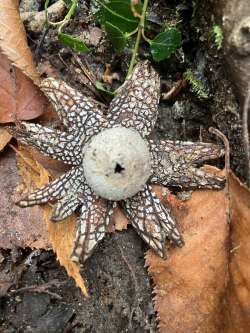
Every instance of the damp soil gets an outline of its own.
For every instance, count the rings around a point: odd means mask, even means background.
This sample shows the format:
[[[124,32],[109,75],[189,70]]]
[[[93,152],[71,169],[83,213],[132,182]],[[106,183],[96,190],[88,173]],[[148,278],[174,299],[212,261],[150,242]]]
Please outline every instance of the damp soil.
[[[57,262],[55,256],[51,251],[24,249],[14,249],[0,252],[0,277],[2,294],[0,300],[0,331],[4,333],[21,332],[48,333],[73,332],[90,333],[157,332],[157,317],[153,308],[153,286],[145,266],[144,256],[147,248],[131,227],[124,231],[108,234],[84,266],[83,274],[86,279],[90,295],[88,299],[84,298],[72,279],[68,277],[65,271]],[[207,131],[210,126],[220,129],[229,138],[231,149],[230,153],[232,169],[244,182],[244,153],[242,145],[239,107],[224,65],[222,52],[217,50],[211,35],[211,28],[215,23],[208,5],[204,4],[199,7],[195,1],[168,1],[151,1],[149,8],[149,15],[152,19],[162,22],[174,22],[178,19],[182,20],[181,26],[183,39],[182,49],[169,59],[154,65],[162,77],[162,91],[168,91],[187,69],[191,69],[203,83],[209,93],[206,99],[199,97],[188,86],[176,97],[166,101],[162,100],[160,104],[158,121],[153,136],[163,139],[220,142]],[[70,25],[66,27],[65,32],[82,37],[93,50],[88,54],[79,56],[81,61],[87,60],[89,67],[97,80],[101,82],[107,64],[111,64],[111,73],[118,73],[119,79],[110,83],[104,83],[104,87],[109,90],[114,90],[124,81],[131,54],[128,49],[122,54],[116,54],[102,32],[90,15],[88,2],[79,1],[79,6]],[[56,75],[83,92],[96,98],[96,94],[91,92],[79,65],[74,60],[73,52],[59,43],[55,31],[49,30],[41,44],[43,34],[28,32],[28,38],[37,64],[42,76]],[[109,97],[98,92],[100,102],[109,104]],[[142,59],[148,57],[146,46],[142,44],[140,54]],[[47,123],[55,121],[45,117],[40,120]],[[223,167],[223,160],[219,160],[215,165]]]
[[[84,298],[79,288],[76,287],[74,281],[68,277],[65,271],[57,262],[54,255],[51,251],[38,251],[21,250],[2,253],[4,259],[0,269],[6,278],[14,283],[9,288],[8,294],[1,298],[0,309],[0,322],[1,332],[24,332],[47,333],[73,332],[156,332],[157,325],[153,308],[151,292],[151,283],[144,265],[144,253],[146,249],[144,244],[138,237],[131,228],[126,231],[108,235],[91,258],[86,262],[83,273],[87,283],[90,295],[88,299]],[[22,287],[32,287],[36,288],[29,291],[22,291]],[[46,291],[41,292],[38,286],[46,286]]]

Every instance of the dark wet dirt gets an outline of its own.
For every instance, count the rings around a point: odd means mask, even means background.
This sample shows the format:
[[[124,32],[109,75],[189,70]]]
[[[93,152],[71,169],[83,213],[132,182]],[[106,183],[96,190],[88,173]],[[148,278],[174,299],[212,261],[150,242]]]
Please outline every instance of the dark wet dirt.
[[[68,278],[64,269],[56,262],[55,257],[51,251],[43,251],[30,261],[28,266],[24,264],[30,251],[19,251],[17,263],[13,264],[11,256],[7,252],[3,253],[4,260],[0,269],[5,277],[5,282],[9,278],[18,280],[16,284],[10,287],[7,295],[1,298],[0,317],[1,332],[34,332],[38,333],[83,332],[156,332],[156,323],[151,296],[151,284],[144,263],[144,256],[145,246],[132,229],[107,236],[92,257],[86,262],[83,274],[86,279],[90,295],[88,299],[84,298],[72,279]],[[57,294],[53,295],[34,291],[21,291],[23,287],[43,285],[49,283],[47,290]]]
[[[29,249],[2,250],[0,254],[0,289],[2,293],[0,300],[0,332],[7,333],[61,333],[90,333],[157,332],[157,320],[153,308],[152,292],[153,287],[145,266],[144,255],[147,248],[131,227],[127,230],[108,235],[85,265],[83,274],[86,279],[91,298],[84,298],[72,279],[68,277],[65,271],[58,263],[52,252],[41,250],[33,252]],[[213,126],[219,129],[228,137],[231,147],[231,165],[236,174],[244,181],[244,152],[242,146],[239,108],[223,64],[223,55],[217,51],[211,36],[212,17],[207,17],[208,8],[193,8],[185,1],[173,1],[168,7],[164,1],[155,1],[149,12],[161,21],[172,21],[176,19],[176,6],[182,5],[180,15],[182,19],[183,49],[174,57],[155,65],[161,76],[163,82],[162,89],[166,91],[178,80],[186,69],[191,68],[209,88],[210,97],[205,100],[200,99],[187,86],[175,99],[168,101],[161,101],[158,121],[153,135],[158,138],[195,141],[200,140],[220,143],[217,139],[208,133],[208,127]],[[41,36],[29,33],[30,44],[36,55],[36,60],[44,76],[48,75],[50,64],[57,75],[85,93],[92,95],[83,83],[86,80],[79,69],[72,65],[72,52],[58,43],[55,31],[50,30],[46,36],[42,47],[37,49]],[[115,90],[123,82],[130,57],[128,50],[122,55],[116,54],[102,35],[101,43],[96,46],[92,45],[94,51],[79,58],[88,60],[89,65],[97,80],[102,81],[106,63],[111,64],[112,71],[119,73],[120,79],[111,85],[104,83],[105,88]],[[66,28],[66,32],[83,36],[91,41],[90,34],[95,25],[94,20],[88,14],[88,4],[80,0],[80,5],[70,25]],[[143,44],[140,51],[142,58],[146,58],[145,47]],[[223,160],[215,164],[223,167]],[[101,101],[110,100],[105,95]],[[22,288],[35,287],[26,291]],[[42,285],[46,290],[40,290]]]

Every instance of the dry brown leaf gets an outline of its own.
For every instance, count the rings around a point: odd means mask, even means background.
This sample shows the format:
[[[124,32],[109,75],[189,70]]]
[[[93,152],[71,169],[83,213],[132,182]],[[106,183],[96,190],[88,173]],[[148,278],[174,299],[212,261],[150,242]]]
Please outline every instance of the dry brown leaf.
[[[60,74],[59,70],[54,67],[50,62],[49,60],[41,59],[37,65],[37,69],[39,73],[39,75],[45,77],[45,76],[52,77],[56,79],[60,79]]]
[[[109,229],[109,232],[115,232],[115,230],[121,231],[125,229],[127,229],[128,224],[130,223],[124,213],[120,207],[116,207],[114,210],[112,217],[112,222]],[[113,225],[113,229],[112,227]]]
[[[34,85],[32,81],[21,72],[21,70],[11,65],[7,57],[0,53],[0,123],[13,122],[17,120],[27,120],[35,118],[42,114],[45,110],[47,106],[47,101],[40,91],[39,88]]]
[[[16,191],[16,187],[20,180],[17,169],[15,153],[9,149],[1,153],[0,162],[0,238],[0,244],[1,248],[10,249],[16,247],[42,248],[46,249],[50,247],[50,244],[45,224],[42,222],[43,218],[43,214],[41,209],[39,206],[28,208],[20,208],[14,204],[17,198]]]
[[[103,30],[97,27],[89,27],[89,44],[96,47],[100,44],[101,39],[103,36]]]
[[[0,151],[2,151],[6,145],[11,139],[12,137],[4,128],[0,128]]]
[[[74,279],[77,285],[83,292],[84,296],[88,297],[88,292],[84,281],[81,276],[80,271],[80,267],[70,259],[70,255],[71,255],[75,237],[75,229],[77,217],[73,215],[60,223],[52,223],[50,219],[51,215],[51,208],[47,205],[44,209],[44,218],[46,221],[50,240],[54,251],[57,255],[57,257],[61,265],[65,267],[68,275]]]
[[[250,208],[250,195],[249,190],[241,184],[237,177],[230,173],[229,182],[230,206],[225,191],[195,191],[188,202],[182,202],[178,209],[173,209],[182,228],[186,245],[181,249],[170,249],[170,259],[163,261],[150,250],[146,256],[146,261],[155,284],[155,308],[158,312],[160,332],[165,333],[197,332],[202,333],[210,332],[221,333],[249,332],[250,322]],[[231,231],[227,223],[229,208],[231,219]]]
[[[250,328],[250,192],[248,188],[242,184],[236,176],[231,171],[229,179],[230,199],[231,231],[231,242],[229,256],[229,281],[226,292],[224,312],[225,316],[224,325],[224,331],[228,333],[243,332],[249,332]]]
[[[111,71],[111,66],[110,64],[106,64],[106,68],[104,73],[102,77],[103,81],[107,83],[112,84],[113,82],[113,80],[119,80],[120,78],[118,73],[114,72]]]
[[[149,271],[156,285],[155,290],[155,308],[158,313],[160,329],[160,333],[205,332],[216,332],[220,324],[220,320],[219,305],[223,295],[224,287],[227,278],[226,243],[228,236],[228,230],[226,214],[226,202],[224,192],[208,191],[195,191],[191,199],[181,205],[181,209],[174,211],[182,230],[185,241],[185,245],[182,249],[174,248],[169,249],[170,255],[168,260],[162,260],[150,250],[146,257],[146,262],[149,267]]]
[[[19,1],[13,0],[0,0],[0,48],[10,61],[23,72],[26,76],[30,78],[38,85],[40,80],[32,59],[32,54],[28,46],[27,41],[25,30],[19,14]]]
[[[76,215],[65,220],[61,223],[52,223],[50,219],[52,207],[48,204],[42,206],[43,214],[43,220],[46,221],[49,238],[53,249],[61,265],[64,266],[69,276],[71,276],[75,281],[78,287],[80,287],[84,295],[88,297],[88,293],[80,273],[80,266],[71,261],[70,257],[74,241],[75,235]],[[31,190],[33,186],[40,187],[48,182],[50,177],[49,173],[45,170],[41,164],[33,160],[32,156],[27,149],[22,149],[21,152],[22,156],[20,159],[20,164],[19,169],[21,173],[26,189]],[[44,221],[40,222],[44,224]]]
[[[42,114],[46,108],[47,102],[45,98],[34,84],[38,85],[40,81],[39,75],[32,60],[32,54],[28,46],[26,35],[22,22],[19,15],[19,2],[14,0],[2,0],[0,3],[0,123],[12,122],[18,120],[27,120],[35,118]]]

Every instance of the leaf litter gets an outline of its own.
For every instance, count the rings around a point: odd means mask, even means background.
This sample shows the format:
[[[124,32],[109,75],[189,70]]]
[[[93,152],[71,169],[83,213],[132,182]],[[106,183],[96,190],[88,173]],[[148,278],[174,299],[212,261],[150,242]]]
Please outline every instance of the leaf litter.
[[[166,261],[161,259],[150,250],[146,256],[146,263],[155,285],[155,305],[160,321],[161,332],[182,332],[191,331],[197,327],[203,332],[207,332],[208,327],[212,332],[219,332],[227,317],[232,318],[229,309],[223,307],[227,294],[231,274],[228,268],[230,258],[237,255],[239,251],[245,251],[243,246],[241,250],[239,246],[240,240],[235,240],[234,245],[230,245],[230,237],[235,237],[230,234],[227,214],[228,210],[228,202],[224,191],[214,191],[206,190],[194,192],[190,200],[183,202],[173,195],[165,191],[165,189],[158,186],[153,188],[164,203],[171,198],[171,204],[184,236],[186,245],[181,249],[169,248],[169,257]],[[52,207],[48,204],[37,208],[43,211],[40,223],[45,222],[48,230],[45,230],[59,261],[65,268],[70,276],[74,278],[77,284],[82,290],[84,295],[88,294],[80,273],[79,267],[69,260],[74,241],[76,216],[69,218],[61,223],[55,224],[51,223],[50,218]],[[50,175],[42,165],[34,160],[34,155],[26,148],[21,150],[26,160],[19,157],[19,167],[25,186],[25,191],[32,191],[35,187],[39,187],[49,181]],[[122,230],[127,228],[128,220],[118,207],[115,211],[109,231]],[[236,177],[231,174],[229,178],[234,180],[233,187],[230,187],[230,197],[235,199],[241,197],[242,186]],[[234,219],[234,215],[239,216],[243,215],[246,219],[243,227],[247,227],[247,221],[249,214],[245,212],[244,204],[237,209],[233,208],[232,222]],[[248,190],[243,187],[246,202],[250,202]],[[248,234],[244,233],[245,238],[250,235],[248,230]],[[242,283],[237,283],[244,289]],[[236,281],[234,276],[230,280]],[[242,269],[244,273],[244,260]],[[242,279],[242,275],[236,278]],[[236,292],[235,296],[240,297]],[[241,303],[241,298],[237,301]],[[245,239],[244,244],[248,243]]]
[[[195,191],[190,200],[181,203],[178,208],[173,206],[174,212],[180,225],[185,241],[185,245],[181,250],[169,249],[169,259],[165,261],[155,255],[151,250],[146,253],[146,263],[154,283],[154,295],[155,308],[158,314],[160,333],[187,332],[247,332],[250,326],[250,319],[249,315],[250,307],[250,271],[249,267],[250,251],[249,245],[250,241],[250,196],[249,189],[244,186],[234,174],[229,172],[229,202],[225,191]]]
[[[226,332],[247,331],[250,325],[249,320],[250,302],[249,292],[250,288],[249,255],[249,239],[250,235],[249,224],[249,192],[231,172],[229,179],[230,199],[228,203],[225,192],[205,191],[195,191],[190,200],[183,202],[176,198],[172,201],[173,209],[182,229],[186,243],[182,249],[171,248],[169,258],[165,261],[156,256],[151,250],[146,254],[146,262],[155,284],[155,305],[160,321],[160,332],[188,332],[192,331],[207,332]],[[87,292],[78,267],[68,261],[73,242],[76,217],[55,225],[50,222],[51,208],[49,204],[41,207],[35,207],[39,212],[39,218],[34,219],[42,225],[41,219],[45,220],[50,240],[60,262],[66,269],[69,275],[73,277],[86,296]],[[38,74],[34,72],[31,64],[22,63],[24,57],[29,60],[30,56],[25,48],[20,49],[20,54],[13,52],[14,48],[6,48],[11,16],[12,24],[18,24],[17,9],[14,1],[8,0],[0,4],[1,21],[0,27],[7,21],[7,29],[0,29],[0,47],[10,60],[37,84]],[[19,169],[27,190],[34,186],[38,187],[48,182],[50,177],[48,171],[34,159],[29,150],[21,149],[22,157],[18,157]],[[123,214],[117,209],[114,221],[118,230],[126,228],[128,222]],[[32,221],[32,214],[22,218],[18,223],[25,221],[28,226],[27,235],[31,232],[28,222]],[[10,241],[13,245],[17,240],[16,233],[12,233]],[[48,236],[44,242],[41,247],[48,248]],[[28,241],[24,240],[23,247],[30,246]],[[22,31],[19,26],[16,30],[11,27],[12,32]],[[165,202],[166,196],[162,195],[160,189],[157,190]],[[228,222],[228,213],[230,213],[230,226]],[[14,222],[11,229],[14,230],[16,226]],[[25,40],[21,45],[28,45]],[[15,40],[16,36],[12,36],[11,40]],[[11,172],[16,173],[13,166]],[[34,244],[30,247],[40,247]],[[3,8],[5,12],[3,17]]]
[[[0,123],[16,122],[22,120],[29,120],[35,118],[39,116],[45,111],[47,104],[45,97],[41,94],[40,90],[34,84],[20,69],[15,66],[13,66],[6,56],[0,53]]]
[[[45,223],[42,223],[42,212],[40,207],[33,207],[30,209],[23,209],[14,204],[17,199],[16,186],[19,192],[23,189],[23,185],[18,185],[22,180],[19,175],[19,172],[16,163],[15,152],[8,148],[1,156],[0,167],[0,193],[1,198],[0,203],[0,243],[2,249],[12,249],[16,247],[26,248],[27,247],[40,249],[39,248],[49,249],[50,245]],[[22,168],[27,167],[24,164]]]
[[[28,47],[26,35],[24,27],[22,22],[20,18],[18,5],[20,1],[12,0],[6,0],[0,2],[0,48],[10,61],[35,83],[38,85],[40,81],[40,78],[32,59],[32,54],[30,48]]]
[[[31,50],[28,47],[26,35],[19,13],[17,2],[13,0],[0,1],[0,123],[12,122],[20,120],[27,120],[35,118],[41,115],[45,110],[47,102],[36,85],[39,85],[40,77],[33,62]]]

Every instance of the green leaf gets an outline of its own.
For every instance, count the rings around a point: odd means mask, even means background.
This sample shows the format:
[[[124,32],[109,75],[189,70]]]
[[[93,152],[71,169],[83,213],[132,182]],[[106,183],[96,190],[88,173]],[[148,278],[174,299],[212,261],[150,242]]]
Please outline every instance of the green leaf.
[[[100,81],[96,81],[95,84],[96,88],[101,91],[106,93],[108,95],[114,97],[115,95],[115,93],[111,91],[106,90],[103,86],[103,85]]]
[[[71,1],[73,0],[63,0],[63,1],[68,8],[71,4],[73,2]]]
[[[67,34],[61,33],[59,33],[58,36],[59,41],[64,44],[64,45],[69,46],[75,51],[82,52],[87,52],[91,50],[79,39],[79,38],[71,36]]]
[[[131,9],[131,4],[130,0],[111,0],[107,2],[103,0],[92,0],[92,12],[100,23],[105,26],[107,22],[111,23],[112,25],[116,27],[124,33],[128,33],[131,32],[137,28],[139,22],[139,18],[133,16]],[[137,4],[139,5],[134,6],[139,14],[141,13],[142,7],[141,3]]]
[[[127,40],[125,35],[120,29],[109,22],[106,22],[104,26],[108,36],[112,43],[115,49],[119,51],[123,50],[126,45]]]
[[[181,35],[180,31],[176,28],[169,28],[165,31],[160,33],[151,41],[150,46],[152,56],[155,61],[160,61],[170,57],[181,45]]]

